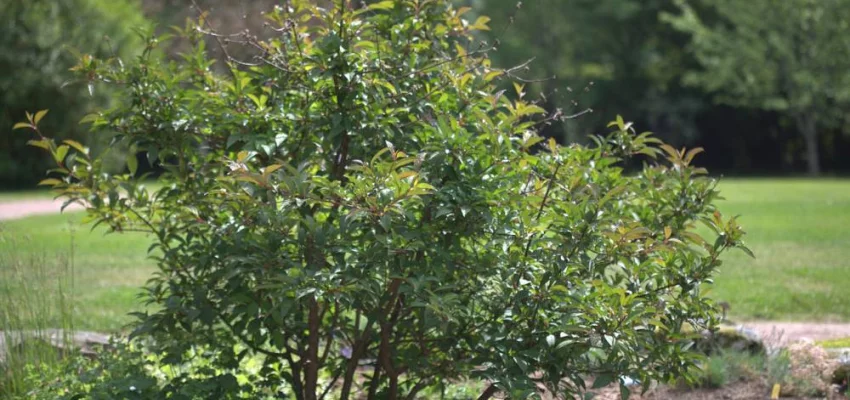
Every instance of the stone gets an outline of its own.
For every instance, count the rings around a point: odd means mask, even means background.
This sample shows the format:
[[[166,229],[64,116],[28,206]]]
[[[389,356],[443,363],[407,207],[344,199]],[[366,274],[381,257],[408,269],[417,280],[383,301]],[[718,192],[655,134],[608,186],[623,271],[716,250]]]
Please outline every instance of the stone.
[[[96,358],[99,349],[110,347],[110,336],[101,333],[84,331],[67,332],[61,329],[50,329],[38,331],[0,331],[0,364],[4,364],[10,351],[21,350],[27,346],[35,344],[47,345],[57,350],[57,354],[61,356],[72,351],[77,351],[84,356],[90,358]]]
[[[765,352],[765,346],[760,336],[754,330],[746,328],[742,326],[736,327],[722,326],[715,332],[704,332],[702,338],[697,339],[695,347],[702,352],[709,354],[721,350],[742,351],[746,351],[753,354]]]

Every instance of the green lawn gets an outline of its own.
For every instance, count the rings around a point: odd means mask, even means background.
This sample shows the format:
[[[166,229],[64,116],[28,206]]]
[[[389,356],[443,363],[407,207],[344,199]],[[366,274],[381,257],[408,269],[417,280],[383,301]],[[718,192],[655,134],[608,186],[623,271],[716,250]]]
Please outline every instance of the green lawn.
[[[850,180],[726,179],[719,187],[725,199],[719,205],[725,215],[741,215],[739,221],[748,233],[746,241],[757,257],[752,259],[738,251],[727,255],[711,293],[716,299],[727,301],[731,306],[730,313],[733,319],[830,320],[850,321]]]
[[[42,188],[40,189],[33,189],[4,192],[0,192],[0,202],[17,201],[31,199],[52,199],[54,196],[53,192],[47,188]]]
[[[115,234],[105,235],[102,228],[91,232],[90,227],[81,225],[82,213],[40,216],[0,223],[0,268],[11,265],[9,259],[34,257],[59,264],[73,256],[73,291],[76,304],[74,323],[77,328],[105,331],[119,330],[131,319],[125,315],[131,311],[140,309],[137,297],[141,287],[155,269],[154,263],[146,257],[146,251],[152,241],[140,234]]]
[[[727,179],[720,186],[726,199],[719,204],[725,215],[741,214],[740,223],[748,230],[747,242],[758,258],[752,259],[737,251],[727,254],[710,296],[731,303],[730,317],[734,320],[768,319],[783,320],[833,320],[850,321],[850,180],[811,180]],[[146,250],[151,240],[138,234],[104,235],[101,229],[90,232],[88,227],[80,225],[81,213],[33,217],[0,224],[0,253],[35,254],[46,257],[64,257],[68,255],[73,237],[75,268],[76,326],[82,329],[117,330],[130,320],[125,313],[139,309],[138,290],[155,269],[153,262],[146,258]]]

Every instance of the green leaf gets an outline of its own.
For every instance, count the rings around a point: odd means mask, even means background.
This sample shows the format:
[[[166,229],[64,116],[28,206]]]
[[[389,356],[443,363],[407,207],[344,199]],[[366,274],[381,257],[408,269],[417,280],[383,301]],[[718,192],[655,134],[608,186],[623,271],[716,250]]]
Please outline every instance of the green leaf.
[[[631,391],[626,385],[621,382],[620,385],[620,390],[621,400],[628,400],[630,397]]]
[[[135,153],[131,152],[127,157],[126,162],[128,168],[131,176],[137,175],[136,174],[138,167],[138,161]]]
[[[18,123],[17,123],[13,126],[13,130],[21,129],[24,128],[28,128],[32,129],[33,127],[30,123],[24,122],[20,122]]]
[[[79,124],[90,123],[94,123],[98,121],[101,117],[99,114],[95,113],[91,113],[86,115],[79,121]]]
[[[282,165],[278,164],[274,164],[266,167],[263,171],[263,175],[264,177],[268,177],[269,175],[283,167]]]
[[[61,180],[53,178],[48,178],[43,180],[38,183],[38,186],[53,186],[58,185],[63,183]]]
[[[746,254],[752,258],[755,259],[756,257],[752,251],[747,247],[742,245],[737,247],[740,249]]]
[[[87,148],[80,143],[74,140],[70,139],[67,139],[62,142],[70,146],[80,152],[87,155],[89,151],[88,148]]]
[[[613,374],[601,374],[596,376],[593,383],[592,388],[595,389],[601,388],[607,386],[613,382],[617,377]]]
[[[412,176],[414,176],[418,174],[414,171],[405,171],[400,173],[396,176],[397,179],[402,180],[403,180]]]
[[[28,145],[45,149],[45,150],[49,150],[50,148],[50,141],[47,139],[42,139],[38,140],[31,140],[27,142]]]
[[[517,116],[524,116],[538,114],[545,114],[546,110],[540,106],[534,105],[526,105],[520,103],[517,107],[516,114],[517,112]]]
[[[62,163],[64,160],[70,148],[68,145],[62,145],[57,148],[55,153],[54,154],[54,159],[55,159],[57,163]]]
[[[488,25],[487,25],[489,21],[490,23],[491,18],[486,16],[481,16],[476,19],[476,20],[472,25],[470,28],[478,30],[489,31],[490,29]]]
[[[505,72],[498,70],[496,71],[492,71],[488,73],[484,76],[484,81],[489,82],[498,77],[502,76]]]
[[[367,9],[372,10],[390,10],[394,8],[396,2],[393,0],[384,0],[386,1],[381,1],[377,3],[372,4],[367,7]]]
[[[47,114],[49,110],[45,109],[46,110],[41,110],[36,113],[34,117],[34,121],[32,122],[37,125],[42,118]]]

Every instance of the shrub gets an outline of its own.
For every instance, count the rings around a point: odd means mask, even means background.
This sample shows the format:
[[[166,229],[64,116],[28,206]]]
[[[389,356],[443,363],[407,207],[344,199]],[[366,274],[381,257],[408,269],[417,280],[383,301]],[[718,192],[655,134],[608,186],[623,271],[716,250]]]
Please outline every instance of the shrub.
[[[832,376],[838,365],[837,361],[832,358],[827,351],[811,342],[798,342],[788,346],[787,353],[790,367],[783,390],[783,394],[793,396],[822,396],[830,392],[830,388]]]
[[[473,31],[487,28],[485,17],[470,22],[446,0],[432,1],[382,1],[357,10],[342,2],[325,9],[304,1],[292,1],[268,14],[275,38],[262,42],[249,34],[218,39],[222,50],[239,41],[258,50],[251,60],[231,59],[226,76],[212,72],[199,28],[185,31],[199,45],[180,62],[164,64],[147,54],[135,62],[100,61],[80,69],[121,85],[121,105],[89,118],[95,126],[113,128],[134,149],[164,164],[166,186],[151,193],[137,185],[135,156],[128,157],[129,175],[108,175],[79,143],[45,138],[37,123],[45,115],[39,112],[20,125],[36,132],[34,144],[50,151],[61,166],[57,176],[44,181],[70,200],[87,203],[91,219],[116,231],[141,230],[154,236],[152,250],[160,269],[147,288],[149,301],[161,307],[141,315],[134,336],[153,338],[165,364],[180,364],[199,347],[212,369],[233,370],[246,358],[262,356],[262,384],[284,397],[313,400],[332,392],[334,398],[411,398],[452,382],[474,379],[486,382],[482,400],[501,392],[516,398],[528,397],[542,384],[554,392],[579,393],[590,375],[601,386],[625,374],[647,384],[686,373],[698,357],[689,351],[695,331],[716,326],[714,304],[701,293],[727,249],[741,246],[742,233],[734,218],[725,220],[712,204],[718,195],[714,182],[689,163],[700,150],[676,151],[618,118],[593,146],[560,146],[537,135],[537,129],[556,118],[526,98],[520,83],[513,98],[495,90],[494,81],[506,75],[489,64],[486,44],[474,42]],[[712,230],[710,241],[694,233],[699,220]],[[642,161],[643,169],[625,173],[622,164]],[[175,388],[189,383],[183,377],[169,381]]]
[[[131,57],[141,44],[141,37],[132,29],[145,27],[146,23],[137,5],[131,0],[4,0],[0,5],[3,22],[0,26],[0,121],[0,187],[32,186],[44,177],[44,170],[50,166],[50,160],[41,153],[26,145],[26,137],[9,134],[12,125],[31,104],[39,104],[52,110],[51,118],[44,127],[64,138],[70,138],[87,143],[95,143],[95,138],[77,123],[83,115],[108,102],[108,95],[99,93],[89,96],[85,82],[70,83],[75,76],[67,70],[76,64],[75,51],[91,54],[98,57],[110,57],[113,53],[126,58]]]

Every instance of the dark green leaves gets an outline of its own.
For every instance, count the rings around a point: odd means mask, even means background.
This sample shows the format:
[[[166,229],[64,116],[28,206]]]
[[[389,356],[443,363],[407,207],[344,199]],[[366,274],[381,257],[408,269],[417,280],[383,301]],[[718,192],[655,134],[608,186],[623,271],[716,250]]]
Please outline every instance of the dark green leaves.
[[[723,251],[741,245],[742,232],[735,221],[713,213],[714,186],[690,165],[697,152],[672,149],[618,117],[608,135],[595,138],[595,146],[562,147],[535,131],[550,118],[542,107],[524,99],[524,86],[515,85],[519,99],[505,99],[491,82],[495,76],[484,53],[468,51],[469,31],[486,27],[486,18],[470,24],[445,0],[425,2],[388,1],[375,3],[366,10],[324,9],[302,0],[268,15],[273,26],[288,34],[268,42],[251,43],[268,51],[261,65],[217,75],[209,71],[210,59],[201,45],[182,61],[166,64],[147,56],[123,65],[89,60],[86,65],[110,82],[126,82],[118,106],[98,114],[97,122],[122,133],[112,147],[129,145],[126,163],[130,174],[112,175],[80,143],[37,138],[35,144],[52,152],[59,167],[47,181],[68,198],[88,200],[93,220],[118,232],[130,230],[150,233],[160,272],[148,285],[148,298],[156,310],[142,317],[138,332],[153,336],[170,362],[199,357],[190,350],[202,346],[212,368],[233,368],[236,349],[265,359],[264,386],[300,388],[296,398],[310,398],[323,390],[317,377],[341,376],[326,388],[336,397],[353,396],[358,366],[369,362],[377,371],[364,397],[416,397],[409,379],[436,387],[439,381],[475,377],[515,396],[531,394],[540,383],[558,391],[564,379],[608,385],[628,371],[646,371],[640,381],[685,372],[692,363],[684,354],[687,339],[680,329],[695,320],[714,322],[712,305],[692,289],[708,283]],[[140,150],[165,170],[162,189],[152,192],[141,188],[137,155]],[[621,160],[637,155],[668,155],[633,173],[624,174]],[[224,391],[237,390],[227,373],[207,384]],[[702,239],[693,228],[702,219],[712,228],[714,238]],[[168,383],[180,388],[187,384],[175,378]]]

